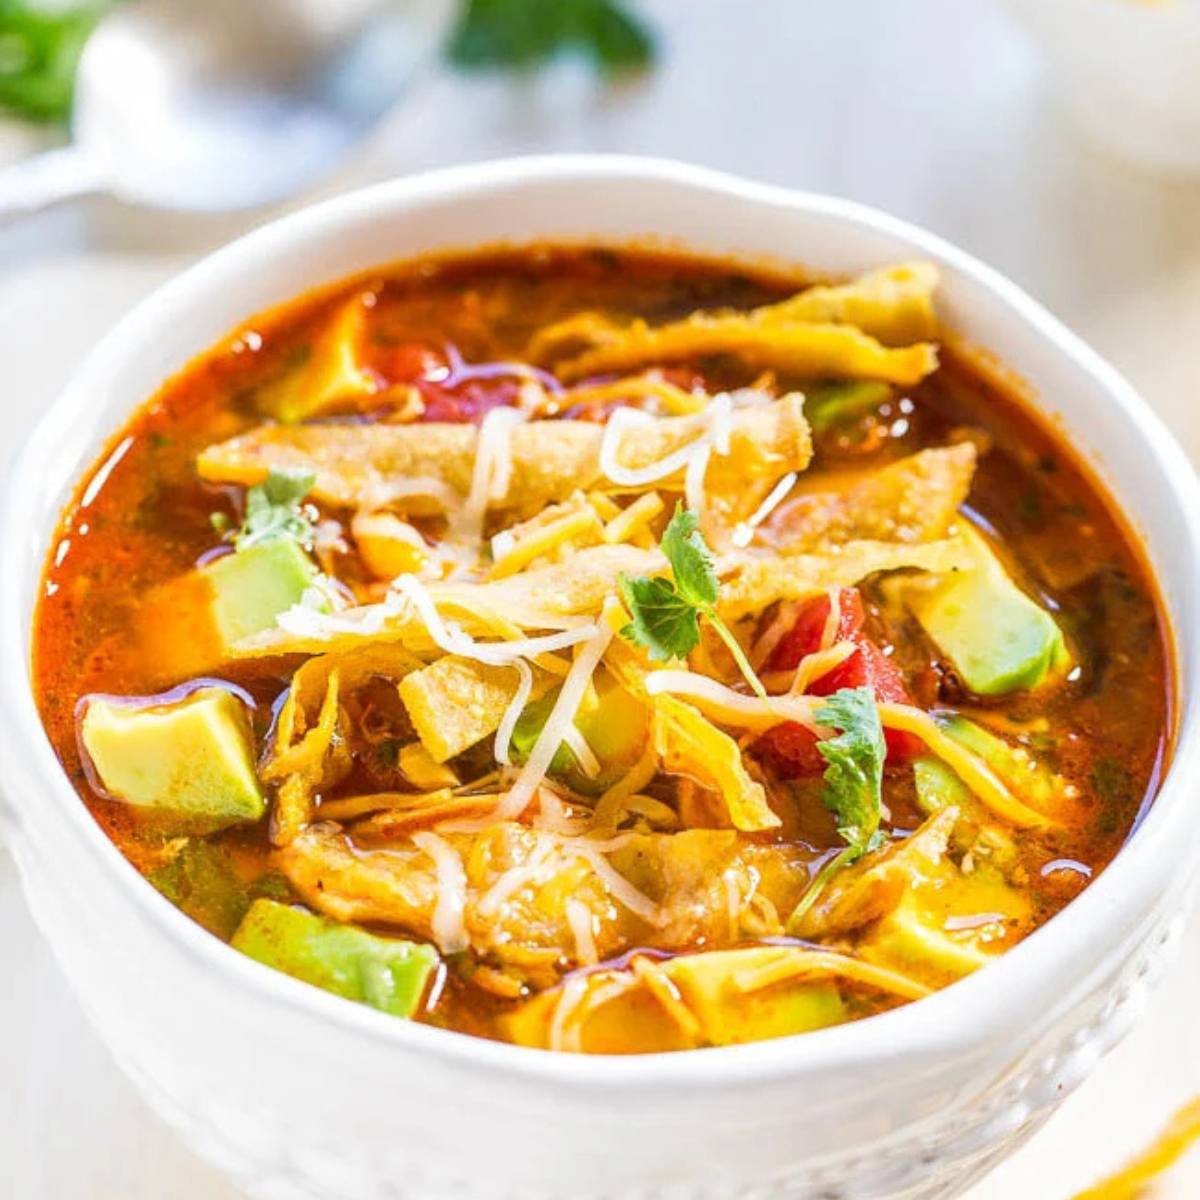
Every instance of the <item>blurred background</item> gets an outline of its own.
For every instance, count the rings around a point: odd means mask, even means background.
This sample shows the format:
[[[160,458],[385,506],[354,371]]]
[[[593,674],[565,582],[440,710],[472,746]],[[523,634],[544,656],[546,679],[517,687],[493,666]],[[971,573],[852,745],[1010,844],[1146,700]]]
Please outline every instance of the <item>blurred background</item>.
[[[361,184],[440,165],[533,152],[600,151],[673,156],[767,181],[864,200],[930,228],[990,262],[1033,293],[1127,373],[1200,463],[1200,5],[1198,0],[860,0],[394,0],[232,0],[230,21],[254,8],[260,35],[301,52],[298,12],[321,37],[385,11],[392,23],[349,46],[320,84],[353,119],[348,133],[254,100],[255,128],[235,177],[258,192],[199,194],[178,155],[204,143],[226,152],[234,135],[221,125],[180,135],[161,93],[165,65],[196,64],[205,30],[187,27],[171,51],[123,42],[102,58],[100,39],[139,6],[98,0],[85,4],[0,0],[0,208],[46,185],[116,190],[0,219],[0,457],[14,449],[90,347],[131,305],[196,258],[285,209]],[[8,965],[0,1015],[0,1196],[34,1198],[236,1200],[234,1192],[182,1149],[118,1074],[31,925],[10,864],[0,850],[0,942]],[[971,1193],[971,1200],[1066,1200],[1145,1144],[1174,1108],[1200,1090],[1200,925],[1193,921],[1181,967],[1156,995],[1140,1028],[1017,1156]],[[1200,1196],[1200,1152],[1186,1156],[1152,1194],[1170,1200]],[[32,157],[74,139],[112,152],[104,172],[63,155],[31,168]],[[287,178],[251,179],[265,143],[271,164],[295,161]],[[69,121],[79,52],[97,27],[80,79],[75,121]],[[193,0],[193,17],[210,16],[231,0]],[[179,187],[146,200],[165,176]]]

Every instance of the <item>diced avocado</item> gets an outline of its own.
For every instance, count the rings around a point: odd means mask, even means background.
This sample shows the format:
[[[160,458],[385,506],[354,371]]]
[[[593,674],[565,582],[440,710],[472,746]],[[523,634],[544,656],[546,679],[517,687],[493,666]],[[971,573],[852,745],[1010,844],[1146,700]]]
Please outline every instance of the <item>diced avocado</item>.
[[[227,646],[273,625],[277,615],[296,603],[314,580],[314,567],[301,546],[291,538],[274,538],[222,557],[202,569],[213,587],[212,613],[218,635]]]
[[[252,879],[244,878],[227,849],[207,838],[191,837],[167,862],[150,872],[146,878],[159,892],[193,919],[225,941],[231,936],[253,901],[262,896],[283,900],[290,898],[290,887],[284,875],[268,871]]]
[[[973,802],[972,794],[953,770],[938,758],[924,756],[913,760],[913,768],[917,802],[922,811],[928,815],[932,815],[948,807],[955,807],[961,810]]]
[[[1065,780],[1036,759],[1024,747],[1014,746],[977,724],[959,715],[937,713],[934,718],[948,736],[982,759],[1018,798],[1040,812],[1050,815],[1061,809],[1069,787]]]
[[[576,727],[600,763],[600,775],[590,779],[577,762],[575,754],[564,744],[560,745],[551,764],[550,773],[561,779],[573,790],[584,795],[599,795],[635,766],[644,751],[650,731],[650,717],[645,707],[605,675],[597,679],[597,702],[585,711],[581,708],[575,719]],[[526,707],[516,725],[511,742],[513,760],[521,764],[527,759],[557,699],[557,688]]]
[[[267,804],[255,774],[249,726],[243,704],[226,689],[211,687],[198,690],[181,701],[142,708],[98,698],[89,701],[82,721],[81,738],[93,767],[107,793],[114,799],[135,806],[203,820],[216,826],[260,820]]]
[[[758,986],[739,986],[738,977],[764,967],[774,967],[788,951],[774,945],[682,955],[660,964],[695,1023],[684,1024],[665,1007],[658,996],[645,987],[630,987],[601,1003],[589,1005],[578,1033],[580,1048],[593,1053],[642,1053],[764,1040],[812,1030],[844,1021],[848,1014],[836,984],[798,977]],[[506,1037],[519,1044],[544,1047],[550,1043],[550,1032],[561,997],[561,987],[541,993],[501,1019]],[[603,994],[608,974],[591,976],[587,986]]]
[[[910,976],[931,987],[943,986],[968,974],[986,964],[993,956],[979,946],[969,935],[957,940],[935,924],[929,914],[923,913],[911,897],[907,897],[885,918],[877,924],[872,934],[858,946],[863,957]]]
[[[932,815],[952,806],[961,813],[951,837],[952,843],[960,853],[973,853],[977,858],[989,860],[1002,869],[1008,869],[1017,859],[1016,847],[1008,831],[991,819],[991,814],[977,799],[949,766],[938,758],[923,756],[912,761],[917,805],[925,814]]]
[[[892,397],[892,388],[887,384],[879,381],[864,380],[817,384],[806,390],[804,411],[814,434],[819,435],[838,425],[846,425],[875,411]]]
[[[428,945],[382,937],[320,917],[300,908],[265,899],[255,901],[232,938],[231,945],[249,957],[317,987],[399,1017],[411,1017],[417,1010],[440,960],[437,951]]]
[[[337,312],[311,346],[297,356],[278,378],[261,389],[257,397],[257,405],[261,411],[286,424],[303,421],[344,401],[376,392],[381,385],[375,376],[361,366],[359,360],[365,332],[367,309],[360,296],[355,296]]]
[[[839,1023],[846,1019],[846,1010],[836,985],[804,979],[789,980],[752,990],[743,990],[734,985],[733,976],[779,958],[780,948],[768,946],[684,955],[664,963],[664,970],[679,989],[684,1001],[700,1021],[705,1043],[721,1045],[755,1041],[799,1033]]]
[[[159,586],[147,595],[139,614],[140,639],[148,661],[156,664],[162,678],[175,680],[205,674],[229,660],[233,643],[273,626],[276,616],[299,601],[316,576],[315,568],[302,547],[291,538],[270,539],[224,556]]]
[[[968,527],[963,535],[973,549],[976,566],[947,575],[933,586],[913,586],[907,593],[909,608],[933,641],[951,661],[968,689],[980,695],[995,695],[1038,686],[1052,670],[1061,670],[1070,660],[1063,635],[1053,618],[1016,586],[982,538]]]

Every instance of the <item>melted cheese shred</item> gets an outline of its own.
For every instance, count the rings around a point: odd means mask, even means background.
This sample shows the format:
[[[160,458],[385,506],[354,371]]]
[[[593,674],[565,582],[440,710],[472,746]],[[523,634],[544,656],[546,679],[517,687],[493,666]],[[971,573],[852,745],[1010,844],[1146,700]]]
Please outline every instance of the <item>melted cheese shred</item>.
[[[912,706],[889,702],[880,702],[879,709],[884,728],[910,733],[922,740],[931,752],[953,769],[970,791],[998,816],[1019,828],[1038,828],[1053,824],[1048,818],[1017,799],[986,763],[957,743],[944,732],[931,715]]]
[[[448,955],[460,952],[468,948],[469,942],[464,919],[467,895],[467,878],[462,858],[449,842],[434,832],[425,831],[412,834],[412,842],[434,862],[437,880],[437,897],[431,924],[433,936],[441,952]]]
[[[495,736],[494,747],[494,756],[497,762],[504,766],[510,765],[510,745],[515,726],[531,695],[533,684],[532,670],[523,659],[515,659],[512,665],[518,670],[519,678],[518,687],[500,720]]]
[[[744,548],[750,545],[757,527],[763,523],[788,494],[798,478],[798,473],[793,471],[782,477],[775,485],[751,516],[737,525],[731,537],[732,545],[738,548]]]
[[[488,577],[494,580],[506,578],[519,572],[536,559],[549,554],[572,540],[600,529],[599,517],[589,508],[562,517],[518,539],[502,540],[499,533],[493,541],[493,551],[498,553]]]
[[[703,410],[708,399],[704,393],[687,391],[647,371],[643,374],[606,383],[573,387],[557,400],[561,406],[595,406],[622,400],[637,399],[648,399],[657,401],[663,411],[669,415],[691,415]]]
[[[485,828],[493,822],[516,819],[524,812],[547,773],[554,756],[575,716],[594,673],[613,636],[612,622],[603,613],[598,627],[590,626],[590,639],[584,643],[562,684],[556,701],[516,781],[490,816],[481,823],[464,824],[461,828]],[[617,602],[610,597],[605,603],[605,611]]]
[[[719,722],[757,730],[765,730],[783,722],[795,722],[815,731],[821,730],[814,717],[815,710],[826,702],[824,697],[789,696],[770,696],[767,701],[740,693],[707,676],[688,671],[667,669],[652,671],[645,676],[645,690],[651,696],[666,694],[689,697],[705,715]]]
[[[607,544],[616,544],[630,540],[633,536],[641,531],[664,510],[664,503],[657,492],[653,491],[644,494],[627,507],[621,510],[604,525],[602,532],[602,540]]]
[[[453,521],[454,532],[461,538],[474,544],[482,539],[483,524],[489,501],[507,493],[511,477],[511,432],[528,418],[528,413],[516,408],[498,407],[487,412],[480,426],[469,494]]]
[[[524,639],[486,643],[477,642],[456,625],[444,622],[429,591],[421,581],[412,575],[402,575],[392,582],[393,592],[411,603],[435,644],[445,652],[495,666],[508,666],[519,658],[536,659],[540,655],[569,647],[595,637],[598,632],[596,625],[583,625],[559,633]]]
[[[599,960],[593,926],[593,914],[586,904],[576,898],[566,900],[564,911],[576,945],[576,959],[582,965],[595,965]]]
[[[911,1000],[919,999],[931,994],[932,989],[895,971],[832,951],[809,951],[781,947],[779,958],[755,967],[733,972],[730,982],[741,992],[752,992],[794,979],[811,975],[839,977]]]

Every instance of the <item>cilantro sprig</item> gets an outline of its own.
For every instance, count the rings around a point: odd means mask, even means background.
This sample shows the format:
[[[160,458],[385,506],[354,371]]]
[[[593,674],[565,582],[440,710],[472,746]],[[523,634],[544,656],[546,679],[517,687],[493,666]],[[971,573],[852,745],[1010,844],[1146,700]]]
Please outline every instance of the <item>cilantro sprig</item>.
[[[529,69],[547,61],[562,51],[576,51],[590,59],[599,70],[609,75],[646,68],[656,56],[653,36],[642,22],[620,0],[462,0],[459,19],[446,51],[453,65],[467,69],[490,68]]]
[[[241,526],[231,537],[236,549],[242,551],[261,543],[280,538],[290,538],[303,545],[311,545],[314,534],[313,524],[301,503],[314,486],[315,474],[308,470],[281,468],[271,468],[265,481],[247,490],[245,515]],[[223,514],[213,514],[214,527],[221,529]]]
[[[824,705],[812,714],[820,725],[841,731],[836,735],[817,742],[817,749],[829,765],[824,774],[823,804],[837,816],[837,832],[847,846],[825,864],[789,919],[789,926],[796,927],[834,874],[884,844],[886,838],[879,828],[882,814],[882,778],[886,744],[876,699],[871,687],[843,688],[829,697]]]
[[[624,638],[646,649],[653,662],[684,658],[700,641],[699,621],[703,616],[729,650],[746,681],[761,699],[768,696],[737,640],[714,609],[720,592],[710,549],[704,541],[696,514],[678,504],[659,544],[672,569],[673,581],[658,577],[619,575],[619,593],[633,620],[620,631]]]

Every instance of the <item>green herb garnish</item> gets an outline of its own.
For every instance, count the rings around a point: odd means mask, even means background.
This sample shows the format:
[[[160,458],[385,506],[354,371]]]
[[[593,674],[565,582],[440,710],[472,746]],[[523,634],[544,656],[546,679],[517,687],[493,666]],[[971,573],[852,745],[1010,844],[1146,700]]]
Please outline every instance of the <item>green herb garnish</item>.
[[[870,687],[842,689],[830,696],[824,705],[813,714],[820,725],[841,730],[836,736],[819,741],[816,748],[829,765],[824,774],[823,804],[836,815],[838,833],[847,846],[824,865],[792,914],[788,927],[795,927],[810,908],[834,874],[885,843],[885,836],[879,829],[882,811],[882,771],[887,749],[875,695]]]
[[[624,638],[645,648],[653,662],[685,658],[700,640],[699,621],[702,615],[726,645],[747,682],[763,700],[768,696],[736,638],[715,612],[719,589],[711,552],[700,531],[698,517],[678,503],[661,539],[661,548],[673,571],[673,582],[660,577],[630,576],[622,573],[619,579],[620,594],[633,620],[620,631]]]
[[[311,544],[314,533],[312,523],[300,504],[312,489],[315,479],[314,472],[307,470],[272,468],[264,482],[247,490],[245,519],[233,539],[236,549],[240,551],[263,542],[279,538],[290,538],[304,545]]]
[[[70,112],[78,57],[88,36],[99,18],[110,6],[111,0],[101,0],[65,7],[42,7],[23,0],[0,0],[0,109],[32,120],[51,121],[64,119]]]
[[[644,68],[654,59],[654,42],[646,28],[618,0],[467,0],[447,49],[449,60],[461,68],[503,68],[528,69],[547,61],[563,50],[577,50],[587,55],[602,72],[613,73]]]

